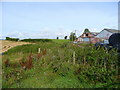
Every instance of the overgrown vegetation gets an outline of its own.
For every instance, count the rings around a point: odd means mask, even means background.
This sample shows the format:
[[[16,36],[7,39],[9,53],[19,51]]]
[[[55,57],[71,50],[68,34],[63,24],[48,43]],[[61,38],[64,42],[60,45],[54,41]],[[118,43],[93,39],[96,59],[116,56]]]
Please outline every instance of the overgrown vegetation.
[[[119,81],[118,81],[120,77],[118,75],[118,67],[117,63],[118,59],[118,54],[114,49],[110,51],[109,52],[102,48],[95,49],[93,45],[83,44],[79,44],[65,43],[67,42],[61,43],[62,41],[58,43],[54,42],[42,42],[35,44],[24,45],[15,47],[6,52],[2,57],[3,57],[3,76],[2,80],[3,88],[100,88],[105,88],[103,87],[112,88],[110,87],[115,88],[119,87]]]

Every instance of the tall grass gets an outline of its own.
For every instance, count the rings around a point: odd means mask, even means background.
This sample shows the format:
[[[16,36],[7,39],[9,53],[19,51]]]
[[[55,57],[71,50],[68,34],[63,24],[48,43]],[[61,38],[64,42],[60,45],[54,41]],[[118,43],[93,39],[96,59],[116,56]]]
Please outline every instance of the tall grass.
[[[47,43],[41,43],[26,45],[18,46],[11,49],[7,52],[5,54],[3,57],[3,88],[35,88],[33,87],[40,88],[92,88],[105,87],[105,86],[117,88],[119,85],[117,69],[118,54],[117,53],[114,49],[108,52],[108,51],[103,48],[100,48],[96,50],[93,45],[83,44],[77,45],[70,43],[57,43],[49,42]],[[28,59],[33,61],[32,62],[33,66],[31,69],[23,69],[19,63],[19,61],[24,61],[25,63]],[[13,66],[6,67],[4,63],[8,58],[9,60],[10,61],[8,62],[17,64],[18,66],[14,68]],[[41,55],[38,59],[39,52],[38,54],[38,48],[41,48]],[[75,62],[73,62],[73,52],[75,52]],[[46,52],[43,56],[43,53],[46,48]],[[28,58],[31,54],[32,58]],[[23,57],[20,59],[18,58]]]

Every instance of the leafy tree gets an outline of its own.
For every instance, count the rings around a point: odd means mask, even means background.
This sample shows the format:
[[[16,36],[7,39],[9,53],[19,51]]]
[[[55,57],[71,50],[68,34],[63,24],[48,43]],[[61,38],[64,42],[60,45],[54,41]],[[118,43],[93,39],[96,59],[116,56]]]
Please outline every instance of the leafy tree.
[[[69,37],[71,41],[73,41],[77,38],[76,37],[75,33],[71,32]]]
[[[67,36],[65,36],[64,39],[67,39]]]
[[[90,33],[89,29],[87,27],[84,31],[84,33]]]
[[[6,37],[6,40],[14,41],[18,41],[20,39],[18,38],[14,38]]]
[[[6,40],[10,40],[10,37],[6,37]]]
[[[56,38],[59,39],[59,37]]]

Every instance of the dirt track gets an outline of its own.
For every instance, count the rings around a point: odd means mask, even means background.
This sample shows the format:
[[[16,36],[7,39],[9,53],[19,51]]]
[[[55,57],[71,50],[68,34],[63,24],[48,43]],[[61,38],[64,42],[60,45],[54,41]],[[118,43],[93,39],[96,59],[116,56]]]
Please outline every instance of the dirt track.
[[[20,42],[10,41],[4,40],[0,40],[0,53],[3,53],[13,47],[20,45],[26,44],[30,44],[32,43],[24,42]]]

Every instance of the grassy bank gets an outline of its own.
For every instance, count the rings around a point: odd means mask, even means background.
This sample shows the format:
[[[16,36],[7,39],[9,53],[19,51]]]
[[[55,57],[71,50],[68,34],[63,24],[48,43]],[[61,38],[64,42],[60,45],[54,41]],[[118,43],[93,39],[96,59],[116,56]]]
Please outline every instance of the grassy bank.
[[[70,44],[68,40],[52,40],[52,42],[41,42],[34,44],[24,45],[15,47],[9,50],[2,56],[3,60],[3,79],[2,77],[3,88],[93,88],[100,87],[100,88],[104,87],[108,87],[108,88],[112,87],[116,88],[119,86],[118,81],[117,62],[118,58],[117,57],[117,53],[115,50],[107,51],[100,47],[97,51],[93,46],[94,45],[75,45],[71,43]],[[40,48],[40,53],[38,53],[39,49],[37,48]]]

